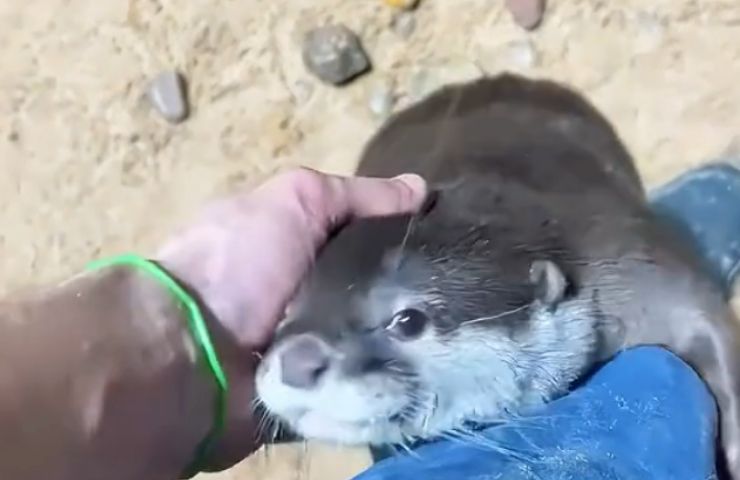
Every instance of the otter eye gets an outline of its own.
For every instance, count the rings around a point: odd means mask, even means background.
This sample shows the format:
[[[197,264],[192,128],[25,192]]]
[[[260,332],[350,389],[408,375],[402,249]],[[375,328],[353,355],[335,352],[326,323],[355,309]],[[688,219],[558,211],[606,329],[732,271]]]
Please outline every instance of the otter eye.
[[[400,338],[406,340],[412,339],[420,335],[424,330],[428,322],[428,318],[425,314],[418,310],[412,309],[405,309],[395,314],[385,329]]]

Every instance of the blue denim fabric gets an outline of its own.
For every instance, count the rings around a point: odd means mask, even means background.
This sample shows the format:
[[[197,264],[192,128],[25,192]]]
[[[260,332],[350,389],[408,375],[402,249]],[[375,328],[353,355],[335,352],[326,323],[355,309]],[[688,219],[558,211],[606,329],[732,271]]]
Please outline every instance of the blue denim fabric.
[[[572,393],[549,404],[545,410],[509,425],[492,427],[479,433],[490,442],[501,447],[500,451],[445,440],[424,445],[415,450],[415,455],[402,454],[382,460],[355,480],[540,480],[702,480],[714,478],[714,448],[716,413],[714,401],[702,382],[693,371],[671,353],[655,347],[641,347],[623,353],[599,370],[589,381]]]

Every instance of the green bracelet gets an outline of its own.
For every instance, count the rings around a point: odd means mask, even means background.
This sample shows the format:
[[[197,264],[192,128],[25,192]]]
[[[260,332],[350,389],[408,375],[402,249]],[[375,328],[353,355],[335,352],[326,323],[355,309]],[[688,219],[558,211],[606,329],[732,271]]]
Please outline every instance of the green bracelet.
[[[167,272],[154,262],[135,254],[125,254],[109,258],[95,261],[88,265],[88,270],[95,270],[108,267],[122,265],[135,267],[148,274],[168,289],[185,307],[188,313],[188,326],[191,333],[207,361],[208,366],[214,378],[217,389],[214,426],[198,447],[194,460],[185,472],[187,479],[201,471],[203,463],[216,440],[222,433],[225,425],[227,393],[229,388],[227,378],[212,342],[202,313],[195,299],[185,291],[179,283],[170,276]]]

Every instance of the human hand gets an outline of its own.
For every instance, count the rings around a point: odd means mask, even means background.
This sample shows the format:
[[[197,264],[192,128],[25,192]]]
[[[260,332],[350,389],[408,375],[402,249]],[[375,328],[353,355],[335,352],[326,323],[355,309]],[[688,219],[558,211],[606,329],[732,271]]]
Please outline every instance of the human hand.
[[[243,192],[217,202],[206,209],[195,223],[170,239],[159,252],[158,259],[168,270],[197,293],[215,318],[226,339],[217,342],[219,353],[230,380],[226,431],[212,459],[213,470],[227,468],[251,453],[258,445],[253,414],[255,357],[253,353],[264,348],[269,341],[284,310],[330,232],[353,218],[412,212],[420,207],[426,195],[426,184],[419,176],[412,175],[388,179],[330,176],[306,169],[299,169],[272,178],[251,192]]]

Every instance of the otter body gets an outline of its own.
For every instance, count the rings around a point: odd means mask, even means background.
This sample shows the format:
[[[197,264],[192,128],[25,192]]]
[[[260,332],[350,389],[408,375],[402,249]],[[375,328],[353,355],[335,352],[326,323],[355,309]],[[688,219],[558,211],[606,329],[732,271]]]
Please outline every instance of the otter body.
[[[622,349],[643,344],[663,345],[689,362],[707,382],[720,404],[722,445],[733,477],[740,479],[740,334],[722,292],[695,251],[650,212],[634,163],[607,121],[577,93],[555,83],[505,75],[445,88],[391,118],[366,147],[356,174],[389,177],[410,171],[424,176],[436,192],[435,201],[417,215],[355,221],[337,234],[325,248],[290,309],[257,375],[258,394],[265,406],[303,436],[349,443],[387,444],[461,433],[468,422],[502,421],[564,393],[578,379]]]

